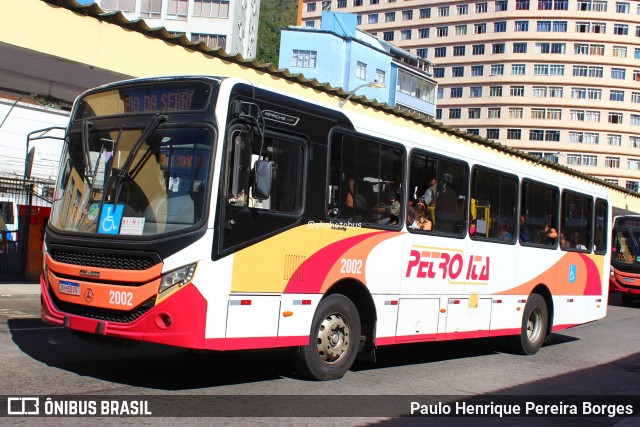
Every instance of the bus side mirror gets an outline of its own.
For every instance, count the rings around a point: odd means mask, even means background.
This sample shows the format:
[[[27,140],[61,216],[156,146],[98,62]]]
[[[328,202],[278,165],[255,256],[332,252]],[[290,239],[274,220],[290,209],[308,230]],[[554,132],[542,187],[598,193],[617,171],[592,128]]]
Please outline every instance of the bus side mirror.
[[[274,161],[258,160],[254,164],[254,174],[253,197],[260,200],[269,199],[271,191],[273,177]]]

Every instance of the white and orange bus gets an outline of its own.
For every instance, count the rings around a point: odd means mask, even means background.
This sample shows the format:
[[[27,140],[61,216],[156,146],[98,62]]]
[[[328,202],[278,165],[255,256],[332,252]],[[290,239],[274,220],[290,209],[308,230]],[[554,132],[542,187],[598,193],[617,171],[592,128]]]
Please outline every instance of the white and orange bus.
[[[640,299],[640,215],[622,215],[614,217],[613,224],[611,263],[610,288],[611,291],[620,293],[623,304],[627,305],[631,305],[635,299]]]
[[[607,222],[611,212],[607,188],[586,178],[556,171],[547,164],[468,135],[403,115],[341,107],[329,95],[326,102],[314,101],[235,78],[175,77],[127,81],[89,90],[77,99],[72,112],[45,241],[45,262],[42,280],[43,320],[83,333],[214,351],[291,347],[297,369],[309,377],[322,380],[340,378],[358,358],[373,360],[376,347],[391,344],[503,336],[517,353],[535,354],[551,332],[602,318],[606,314],[609,267]],[[570,235],[575,242],[569,247],[561,237]],[[424,199],[428,187],[435,198]]]

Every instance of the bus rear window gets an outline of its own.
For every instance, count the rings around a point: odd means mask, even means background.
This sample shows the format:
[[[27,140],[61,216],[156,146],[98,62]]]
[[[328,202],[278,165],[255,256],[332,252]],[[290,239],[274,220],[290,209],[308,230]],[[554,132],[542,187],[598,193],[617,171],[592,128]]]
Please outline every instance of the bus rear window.
[[[173,82],[169,83],[160,83],[130,86],[89,94],[80,100],[77,105],[75,120],[80,120],[97,117],[137,113],[150,113],[199,111],[205,109],[211,93],[211,87],[203,82]]]

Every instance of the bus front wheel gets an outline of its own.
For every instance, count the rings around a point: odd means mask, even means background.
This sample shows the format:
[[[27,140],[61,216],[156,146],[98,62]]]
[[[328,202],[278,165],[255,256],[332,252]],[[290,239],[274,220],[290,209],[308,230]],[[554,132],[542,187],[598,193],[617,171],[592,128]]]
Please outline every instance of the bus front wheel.
[[[542,296],[534,293],[530,295],[524,310],[520,335],[511,337],[510,344],[511,349],[516,353],[526,355],[532,355],[537,353],[541,347],[546,337],[548,322],[548,311],[546,302]]]
[[[359,345],[361,330],[360,319],[357,309],[351,300],[342,294],[333,294],[322,300],[318,306],[312,324],[309,345],[296,348],[294,352],[294,365],[299,373],[315,380],[332,380],[341,378],[351,367],[356,357]]]

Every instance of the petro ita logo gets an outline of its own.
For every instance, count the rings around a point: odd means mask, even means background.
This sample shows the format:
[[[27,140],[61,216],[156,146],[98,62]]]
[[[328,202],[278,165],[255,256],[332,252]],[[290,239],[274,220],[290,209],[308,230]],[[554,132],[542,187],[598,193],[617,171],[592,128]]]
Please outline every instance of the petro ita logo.
[[[9,397],[7,402],[7,415],[39,415],[40,411],[40,403],[38,397]]]

